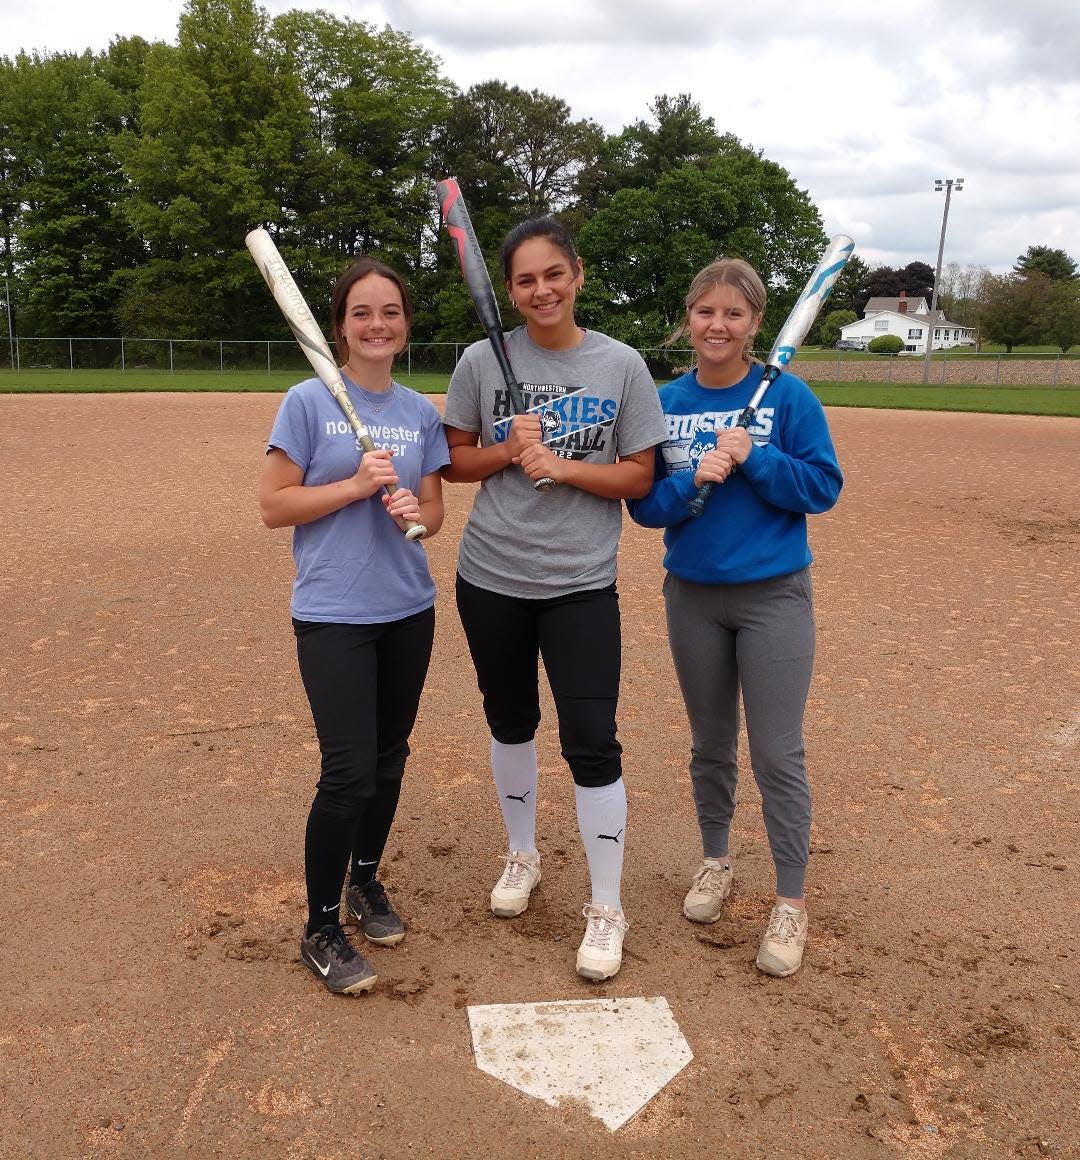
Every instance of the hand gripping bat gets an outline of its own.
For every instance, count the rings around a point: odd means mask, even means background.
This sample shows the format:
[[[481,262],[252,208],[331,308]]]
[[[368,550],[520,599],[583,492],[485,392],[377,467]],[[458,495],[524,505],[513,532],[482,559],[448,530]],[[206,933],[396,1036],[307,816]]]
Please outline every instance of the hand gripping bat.
[[[245,243],[306,357],[320,379],[332,394],[351,425],[364,452],[376,451],[377,447],[349,399],[344,382],[325,338],[272,239],[263,228],[252,230],[245,238]],[[406,539],[414,540],[426,536],[427,529],[419,523],[407,521]],[[393,494],[393,489],[385,485],[386,494]]]
[[[736,422],[736,427],[749,428],[766,392],[792,360],[839,276],[854,250],[854,240],[844,235],[837,235],[831,241],[796,303],[779,332],[767,359],[763,376],[754,394]],[[711,482],[705,482],[688,505],[691,517],[700,516],[715,484]]]
[[[486,333],[510,396],[512,408],[516,414],[525,414],[527,409],[520,385],[511,367],[505,346],[500,312],[485,262],[457,181],[448,177],[436,185],[442,218],[455,245],[466,285],[481,323]],[[534,490],[547,491],[555,486],[555,480],[545,477],[534,482]]]

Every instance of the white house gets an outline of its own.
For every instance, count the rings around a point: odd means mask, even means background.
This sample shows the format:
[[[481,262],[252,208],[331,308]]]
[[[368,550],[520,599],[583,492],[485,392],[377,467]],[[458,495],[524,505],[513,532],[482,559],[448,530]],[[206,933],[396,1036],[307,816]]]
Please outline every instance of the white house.
[[[906,352],[925,353],[928,334],[931,328],[930,312],[924,297],[908,299],[902,290],[898,298],[875,297],[868,300],[862,319],[841,327],[842,339],[869,343],[872,339],[888,334],[896,335],[904,341]],[[933,321],[932,349],[945,349],[960,345],[975,345],[975,328],[948,321],[939,308]]]

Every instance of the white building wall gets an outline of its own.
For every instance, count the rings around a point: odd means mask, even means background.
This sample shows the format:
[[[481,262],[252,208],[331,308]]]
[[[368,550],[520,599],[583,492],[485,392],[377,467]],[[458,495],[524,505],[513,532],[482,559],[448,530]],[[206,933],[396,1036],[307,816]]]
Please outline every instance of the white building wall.
[[[930,327],[929,319],[925,316],[901,314],[887,311],[878,313],[841,327],[841,338],[867,342],[886,334],[896,335],[904,341],[906,350],[913,353],[926,353],[927,334]],[[960,345],[973,345],[975,340],[974,329],[951,325],[945,326],[940,323],[934,326],[933,349],[947,349]]]

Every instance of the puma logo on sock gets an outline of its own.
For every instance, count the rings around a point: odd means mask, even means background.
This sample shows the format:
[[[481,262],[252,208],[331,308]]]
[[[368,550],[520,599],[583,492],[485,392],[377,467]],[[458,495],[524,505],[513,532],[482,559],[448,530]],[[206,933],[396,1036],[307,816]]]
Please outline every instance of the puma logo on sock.
[[[518,796],[518,795],[507,794],[506,796],[507,800],[513,800],[518,801],[524,804],[526,798],[532,791],[527,791],[522,795]]]
[[[623,832],[624,828],[620,828],[616,835],[598,834],[596,838],[601,839],[610,840],[618,844],[619,842],[620,836]]]

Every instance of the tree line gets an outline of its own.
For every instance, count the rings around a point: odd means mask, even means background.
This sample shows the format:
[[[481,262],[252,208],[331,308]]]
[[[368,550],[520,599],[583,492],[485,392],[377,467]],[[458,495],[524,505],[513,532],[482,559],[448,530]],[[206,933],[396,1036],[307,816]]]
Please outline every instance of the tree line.
[[[445,175],[458,177],[499,296],[498,246],[509,227],[526,216],[554,212],[576,235],[588,271],[578,310],[582,322],[640,348],[658,346],[679,322],[690,278],[718,254],[745,257],[764,275],[772,293],[759,343],[767,347],[827,242],[819,212],[785,169],[716,125],[687,94],[659,94],[642,117],[615,134],[573,114],[559,97],[491,80],[461,91],[441,73],[439,61],[405,33],[319,12],[288,11],[272,18],[252,0],[186,0],[174,45],[118,36],[105,51],[0,57],[0,268],[18,334],[239,339],[289,337],[242,241],[256,224],[268,227],[318,316],[324,316],[332,282],[354,254],[374,253],[408,276],[417,303],[413,334],[418,341],[462,341],[482,335],[439,219],[434,184]],[[832,293],[835,309],[858,309],[898,271],[872,270],[856,256]],[[900,272],[909,293],[925,292],[930,267],[916,261]]]
[[[448,174],[458,178],[498,288],[497,249],[508,227],[528,215],[560,215],[576,235],[589,272],[579,309],[582,321],[641,347],[656,345],[676,326],[692,273],[721,252],[744,256],[777,288],[766,325],[777,327],[827,241],[817,209],[784,169],[715,125],[687,95],[658,95],[644,118],[611,135],[590,120],[576,120],[560,97],[491,80],[460,92],[440,71],[438,60],[405,33],[319,12],[289,11],[273,18],[251,0],[187,0],[173,45],[119,36],[101,53],[0,56],[0,271],[8,281],[17,334],[282,339],[289,335],[242,242],[256,224],[268,227],[317,314],[324,315],[333,279],[356,253],[374,253],[407,274],[416,297],[415,339],[458,342],[481,333],[440,221],[434,183]]]

